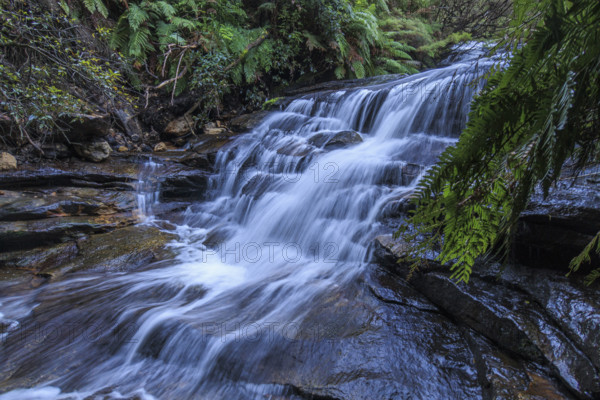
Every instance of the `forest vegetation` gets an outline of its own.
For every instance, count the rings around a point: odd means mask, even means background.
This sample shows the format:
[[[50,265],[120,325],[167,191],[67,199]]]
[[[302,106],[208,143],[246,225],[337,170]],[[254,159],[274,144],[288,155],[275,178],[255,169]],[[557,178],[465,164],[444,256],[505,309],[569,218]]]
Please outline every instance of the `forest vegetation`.
[[[113,112],[121,108],[137,108],[138,113],[148,105],[149,98],[167,95],[172,103],[177,96],[188,95],[195,99],[193,110],[195,121],[201,124],[232,103],[245,110],[259,109],[267,99],[275,98],[285,87],[336,79],[359,78],[384,74],[409,74],[433,65],[436,57],[452,44],[472,37],[485,38],[493,34],[509,10],[510,1],[455,0],[448,2],[433,0],[333,0],[276,0],[272,1],[240,0],[184,0],[138,1],[116,0],[0,0],[0,11],[4,22],[0,28],[0,118],[4,144],[21,146],[25,143],[39,144],[56,137],[68,122],[85,114]],[[478,11],[481,15],[465,14],[465,9]]]

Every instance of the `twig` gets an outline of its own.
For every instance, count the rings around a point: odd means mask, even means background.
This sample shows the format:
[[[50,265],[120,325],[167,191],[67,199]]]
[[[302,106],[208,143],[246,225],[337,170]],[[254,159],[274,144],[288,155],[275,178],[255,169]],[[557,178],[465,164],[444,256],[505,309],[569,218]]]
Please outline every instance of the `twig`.
[[[184,49],[181,53],[178,63],[176,71],[176,75],[173,87],[171,99],[171,105],[174,105],[174,97],[176,89],[179,73],[180,66],[184,55],[187,50],[188,49]],[[181,78],[183,75],[182,73]]]
[[[44,151],[34,142],[28,134],[25,128],[19,124],[18,125],[19,129],[22,135],[26,136],[25,137],[32,146],[43,156],[45,155]]]
[[[238,65],[246,56],[249,50],[260,45],[268,36],[270,34],[267,32],[265,32],[257,39],[253,42],[248,45],[239,57],[225,68],[224,72],[226,72]]]

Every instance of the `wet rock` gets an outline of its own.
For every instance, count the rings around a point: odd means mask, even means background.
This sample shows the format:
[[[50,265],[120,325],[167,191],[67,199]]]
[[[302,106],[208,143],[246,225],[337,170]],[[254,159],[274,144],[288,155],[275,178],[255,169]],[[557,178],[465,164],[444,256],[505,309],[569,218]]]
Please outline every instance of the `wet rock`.
[[[167,145],[163,142],[157,143],[154,147],[153,151],[156,152],[163,152],[167,150]]]
[[[183,319],[169,320],[157,328],[140,347],[139,353],[184,368],[190,368],[205,351],[211,340],[224,340],[224,335],[231,339],[220,353],[209,376],[213,379],[223,379],[223,386],[228,382],[249,382],[254,385],[273,384],[289,389],[288,395],[304,398],[333,399],[397,399],[412,398],[435,399],[480,399],[482,395],[471,353],[459,330],[421,295],[404,284],[392,298],[410,297],[403,304],[387,297],[377,298],[365,285],[356,283],[336,288],[326,295],[311,302],[310,311],[302,322],[276,321],[267,326],[251,325],[245,331],[243,320],[239,321],[240,328],[236,329],[237,320],[227,321],[227,330],[211,321],[207,323]],[[241,291],[236,294],[241,311],[249,293]],[[377,275],[369,278],[371,285],[379,285]],[[244,398],[231,393],[231,398]],[[388,282],[388,289],[395,284]]]
[[[241,133],[248,132],[252,130],[260,124],[266,117],[270,113],[267,111],[258,111],[258,112],[247,114],[243,114],[239,116],[235,117],[229,121],[229,127],[235,132]]]
[[[422,269],[410,277],[410,283],[421,293],[454,318],[472,328],[503,348],[529,360],[547,365],[555,376],[570,390],[582,398],[593,398],[600,395],[600,377],[598,373],[597,334],[600,322],[598,300],[594,293],[583,288],[575,281],[570,281],[551,272],[527,269],[514,270],[509,267],[506,275],[501,275],[498,269],[481,266],[474,271],[469,284],[458,284],[449,278],[446,269],[432,261],[435,257],[433,253],[430,261],[431,269]],[[400,241],[396,241],[388,236],[381,236],[376,239],[375,255],[379,262],[400,275],[407,276],[408,272],[406,264],[399,264],[395,261],[406,253],[406,246]]]
[[[79,252],[76,258],[52,271],[54,276],[59,276],[64,274],[83,270],[101,272],[120,272],[133,270],[152,262],[174,257],[173,253],[165,245],[174,239],[176,235],[164,232],[154,227],[137,225],[127,227],[107,233],[92,235],[77,242]]]
[[[175,198],[182,199],[202,199],[207,192],[209,176],[208,172],[200,170],[192,170],[174,167],[169,169],[168,174],[160,177],[160,195],[162,199],[171,199]]]
[[[248,180],[248,182],[244,185],[242,189],[242,193],[255,199],[261,197],[268,189],[275,178],[272,174],[257,174]]]
[[[318,133],[314,135],[308,139],[308,143],[312,144],[313,146],[328,149],[334,149],[339,148],[346,147],[353,144],[359,143],[363,141],[361,135],[354,131],[340,131],[342,132],[326,133]]]
[[[412,274],[408,264],[404,262],[398,262],[398,260],[403,259],[409,256],[410,245],[399,239],[394,239],[391,234],[384,234],[376,237],[373,242],[374,248],[374,256],[378,263],[393,272],[404,278],[408,278]],[[420,270],[434,271],[445,270],[436,260],[438,252],[431,252],[423,257]]]
[[[12,170],[17,168],[17,161],[15,157],[10,154],[6,152],[0,152],[0,171]]]
[[[588,184],[583,184],[574,185],[559,183],[557,187],[553,188],[548,197],[544,198],[542,193],[535,193],[527,209],[520,218],[519,229],[514,241],[514,255],[520,263],[535,267],[550,268],[565,271],[571,259],[578,254],[600,230],[600,189]],[[600,259],[595,258],[594,262],[599,263]]]
[[[74,144],[73,146],[77,154],[84,159],[94,162],[100,162],[108,158],[111,154],[112,150],[110,146],[105,140],[95,142],[83,144]]]
[[[32,250],[16,251],[0,253],[0,268],[6,268],[30,271],[41,271],[56,268],[66,263],[76,257],[79,251],[75,242],[73,241],[54,246],[37,248]]]
[[[481,268],[477,273],[482,279],[499,281],[500,284],[516,288],[527,295],[532,301],[541,306],[549,317],[589,359],[600,371],[600,338],[596,332],[600,332],[600,299],[595,288],[586,286],[578,279],[565,277],[564,275],[548,270],[533,269],[521,266],[508,265],[503,267],[501,271],[493,266],[486,268]]]
[[[554,326],[546,316],[543,310],[520,293],[501,286],[488,284],[473,277],[469,285],[455,283],[446,276],[436,273],[428,273],[413,280],[412,284],[434,303],[460,321],[468,325],[504,348],[530,360],[548,364],[563,383],[582,398],[600,396],[600,379],[596,370],[589,360],[568,338],[561,330]]]
[[[133,210],[136,206],[136,200],[134,194],[130,192],[114,191],[95,189],[60,188],[55,190],[42,190],[21,192],[5,191],[3,196],[0,196],[0,221],[18,221],[69,216],[106,215]]]
[[[472,351],[478,371],[479,380],[483,390],[483,398],[501,400],[522,399],[541,400],[550,399],[555,400],[572,398],[557,382],[550,378],[546,372],[540,370],[533,365],[529,365],[517,360],[494,346],[493,343],[471,331],[466,330],[465,335]]]
[[[0,223],[0,252],[31,249],[71,241],[89,234],[106,232],[121,227],[131,225],[137,222],[137,218],[130,213],[88,217],[73,217],[51,218],[41,220],[6,222]]]
[[[211,163],[212,165],[216,160],[216,156],[219,150],[231,143],[238,134],[231,132],[226,132],[226,133],[215,135],[202,135],[196,139],[194,141],[190,146],[189,150],[199,154],[206,155]]]
[[[279,154],[297,157],[304,157],[311,153],[314,149],[310,146],[304,144],[296,143],[290,143],[292,144],[285,145],[278,149],[277,148],[277,153]]]
[[[163,132],[169,137],[181,137],[186,135],[192,132],[194,124],[190,119],[184,116],[177,118],[168,123]]]
[[[129,148],[125,146],[119,146],[117,150],[119,152],[128,152],[129,150]]]
[[[186,152],[186,155],[178,161],[187,166],[205,170],[213,170],[214,166],[214,162],[208,154],[200,154],[193,152]]]

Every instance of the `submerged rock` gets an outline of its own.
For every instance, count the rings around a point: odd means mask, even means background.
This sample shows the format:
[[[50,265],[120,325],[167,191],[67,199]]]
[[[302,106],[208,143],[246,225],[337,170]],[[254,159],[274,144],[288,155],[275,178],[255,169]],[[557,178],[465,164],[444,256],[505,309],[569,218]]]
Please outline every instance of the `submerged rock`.
[[[314,135],[308,139],[308,143],[312,144],[313,146],[328,149],[333,149],[345,147],[354,144],[359,143],[363,141],[361,135],[354,131],[339,131],[341,132],[323,133],[318,133]]]

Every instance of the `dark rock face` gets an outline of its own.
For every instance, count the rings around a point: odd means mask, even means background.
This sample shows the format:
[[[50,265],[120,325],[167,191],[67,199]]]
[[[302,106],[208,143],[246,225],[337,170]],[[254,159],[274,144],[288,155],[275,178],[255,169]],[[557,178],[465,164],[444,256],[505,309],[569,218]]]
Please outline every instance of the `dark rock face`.
[[[519,262],[535,267],[563,269],[571,261],[600,230],[600,191],[597,185],[577,183],[573,186],[562,183],[551,191],[550,196],[546,199],[539,193],[534,195],[527,210],[523,213],[515,241],[515,256]],[[594,261],[597,265],[600,261],[596,258]]]
[[[600,305],[597,294],[577,281],[548,270],[538,270],[521,267],[508,267],[502,275],[497,267],[481,265],[474,273],[469,284],[458,284],[449,278],[446,270],[432,261],[432,268],[414,274],[410,280],[411,285],[435,304],[458,321],[482,335],[498,347],[496,351],[507,351],[528,361],[542,365],[571,392],[580,398],[595,398],[600,396],[600,377],[598,366],[598,336],[590,333],[600,331]],[[405,245],[386,236],[376,238],[375,255],[382,264],[388,265],[401,275],[406,274],[405,266],[394,262],[405,253]],[[486,358],[493,358],[487,350]]]
[[[108,114],[99,114],[87,115],[80,114],[76,115],[68,116],[63,120],[56,121],[58,125],[64,127],[66,136],[71,142],[82,141],[93,141],[93,140],[105,137],[109,130],[111,125],[111,116]]]

